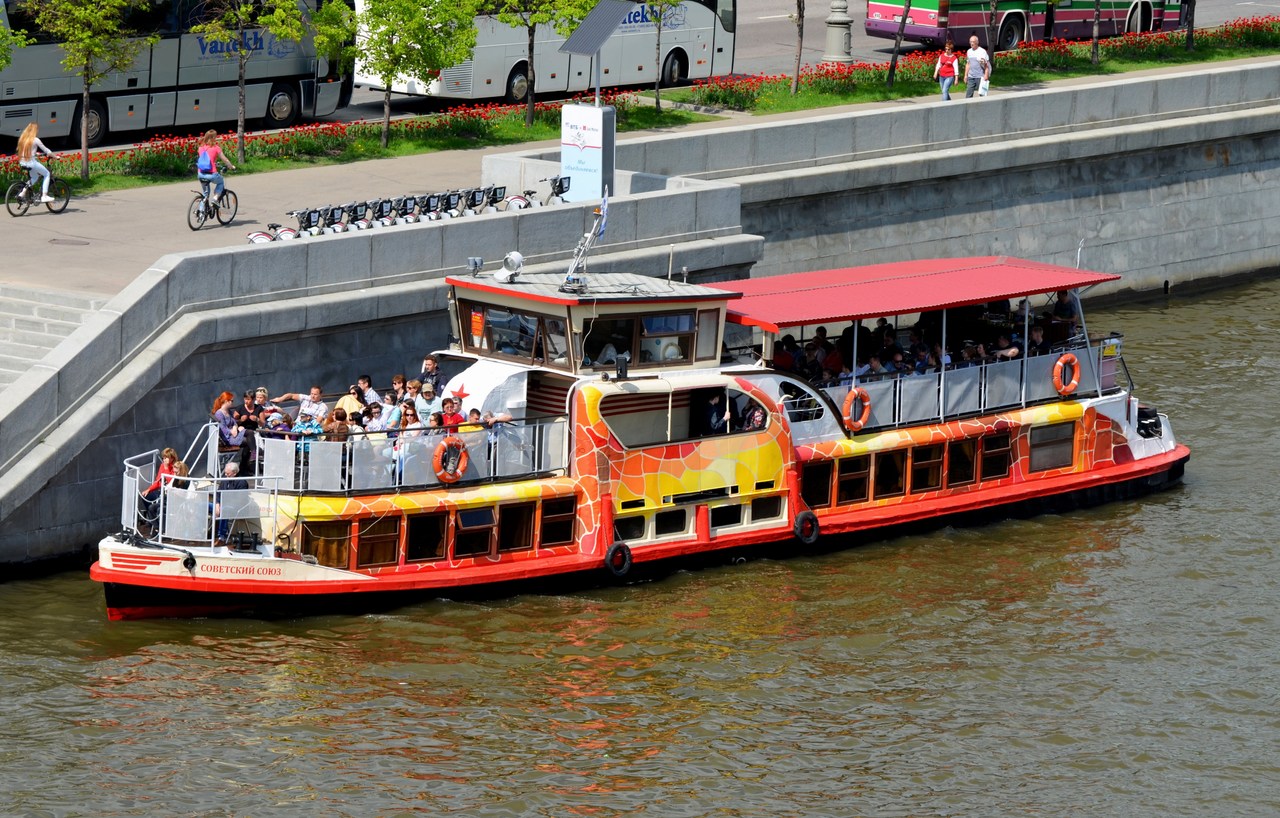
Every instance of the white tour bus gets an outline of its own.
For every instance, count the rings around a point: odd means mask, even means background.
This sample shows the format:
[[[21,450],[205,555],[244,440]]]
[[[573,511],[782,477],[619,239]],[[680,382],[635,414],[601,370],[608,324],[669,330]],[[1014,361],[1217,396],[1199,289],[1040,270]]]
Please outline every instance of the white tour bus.
[[[129,71],[113,74],[91,88],[87,131],[89,146],[100,144],[107,134],[235,121],[238,113],[237,60],[222,44],[208,42],[201,36],[188,33],[204,4],[198,0],[152,0],[133,13],[127,24],[136,31],[160,33],[160,39],[150,49],[144,49]],[[31,120],[39,123],[41,138],[79,137],[82,79],[62,66],[63,49],[41,32],[17,0],[2,0],[0,24],[24,31],[37,42],[14,51],[12,64],[0,71],[0,134],[16,137]],[[285,127],[301,116],[324,116],[349,103],[352,79],[331,72],[327,60],[318,57],[310,38],[301,43],[277,39],[262,30],[246,34],[246,45],[258,52],[247,62],[246,117],[270,127]],[[310,10],[317,0],[300,0]]]
[[[470,60],[442,71],[440,78],[427,83],[415,78],[399,79],[391,85],[392,92],[470,100],[501,98],[513,103],[525,100],[528,91],[527,31],[500,23],[495,16],[476,16],[477,42]],[[737,0],[687,0],[667,12],[662,39],[661,75],[665,86],[684,80],[730,75],[733,71]],[[600,52],[602,83],[605,87],[653,84],[659,75],[655,57],[657,33],[646,4],[638,2]],[[539,95],[583,91],[595,87],[594,58],[563,53],[558,50],[566,39],[549,26],[538,26],[535,36],[536,91]],[[385,91],[380,78],[367,73],[358,55],[355,70],[355,85]],[[357,10],[362,11],[362,0],[356,0]]]

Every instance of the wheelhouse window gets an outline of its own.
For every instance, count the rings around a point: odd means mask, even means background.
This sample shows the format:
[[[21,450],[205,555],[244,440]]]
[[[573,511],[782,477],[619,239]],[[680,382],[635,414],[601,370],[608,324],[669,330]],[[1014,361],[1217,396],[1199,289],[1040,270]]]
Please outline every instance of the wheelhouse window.
[[[499,552],[531,549],[533,545],[534,519],[536,508],[536,503],[503,505],[499,510],[498,545]]]
[[[695,347],[700,360],[714,358],[717,353],[715,348],[719,322],[718,311],[710,310],[706,319],[692,311],[644,314],[635,316],[587,319],[577,345],[583,365],[597,368],[614,367],[619,357],[626,356],[631,367],[652,367],[687,363],[694,359]]]
[[[463,347],[468,351],[493,357],[512,359],[558,367],[569,368],[567,322],[563,318],[520,311],[500,306],[461,301],[459,309],[463,324]]]
[[[1029,472],[1036,472],[1069,467],[1074,463],[1074,434],[1075,424],[1071,422],[1033,428],[1030,432],[1030,453]]]

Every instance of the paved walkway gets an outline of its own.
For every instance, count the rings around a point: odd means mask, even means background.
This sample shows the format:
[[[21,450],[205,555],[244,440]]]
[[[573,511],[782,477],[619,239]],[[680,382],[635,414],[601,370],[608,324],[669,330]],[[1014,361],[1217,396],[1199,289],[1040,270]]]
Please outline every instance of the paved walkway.
[[[18,220],[0,213],[12,249],[22,249],[7,258],[0,273],[0,284],[5,284],[111,298],[164,254],[243,244],[247,233],[273,222],[289,223],[285,212],[300,207],[379,196],[469,187],[478,184],[484,155],[553,144],[544,142],[524,146],[453,151],[332,166],[229,177],[228,184],[239,196],[239,214],[230,227],[208,226],[196,233],[187,229],[186,208],[198,183],[191,181],[74,198],[64,214],[55,215],[36,207]],[[765,122],[875,108],[916,105],[936,101],[929,97],[759,117],[726,113],[726,119],[687,126],[681,130],[725,127],[735,119]],[[1054,85],[1115,81],[1115,76],[1056,81]],[[1131,76],[1187,70],[1185,65],[1136,73]],[[630,132],[619,137],[624,141],[644,134]],[[962,99],[952,104],[982,104]],[[994,93],[1031,89],[996,89]]]

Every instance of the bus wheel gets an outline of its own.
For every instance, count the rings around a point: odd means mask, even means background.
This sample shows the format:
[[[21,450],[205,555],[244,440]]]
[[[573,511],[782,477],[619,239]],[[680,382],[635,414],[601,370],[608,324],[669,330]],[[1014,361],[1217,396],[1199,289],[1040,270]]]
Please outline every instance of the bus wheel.
[[[519,103],[525,101],[529,91],[529,83],[525,63],[520,63],[513,68],[507,80],[505,88],[505,100],[510,103]]]
[[[1009,51],[1015,49],[1022,41],[1024,37],[1022,18],[1014,13],[1006,16],[1000,28],[997,42],[999,51]]]
[[[89,102],[86,127],[88,147],[92,148],[101,145],[105,139],[107,132],[107,121],[106,110],[100,101],[91,98]],[[79,146],[81,142],[81,118],[79,105],[77,109],[72,126],[71,138],[75,146]]]
[[[298,94],[291,86],[284,84],[277,84],[272,86],[269,96],[266,113],[262,121],[265,127],[273,129],[285,128],[292,124],[298,117]]]
[[[677,51],[672,51],[667,56],[663,64],[662,72],[660,78],[660,82],[663,87],[671,87],[677,85],[684,77],[683,63],[682,59]]]

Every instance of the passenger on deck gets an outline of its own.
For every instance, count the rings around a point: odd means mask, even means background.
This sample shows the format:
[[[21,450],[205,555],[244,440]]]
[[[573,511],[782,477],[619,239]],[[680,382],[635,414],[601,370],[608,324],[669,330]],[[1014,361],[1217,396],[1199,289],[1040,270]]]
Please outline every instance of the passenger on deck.
[[[998,360],[1009,360],[1014,359],[1020,356],[1022,352],[1020,346],[1013,342],[1008,332],[1002,332],[998,335],[996,344],[991,351],[991,355]]]
[[[428,436],[434,436],[444,434],[443,425],[443,414],[439,411],[434,411],[427,418],[426,424]]]
[[[291,430],[291,419],[287,414],[280,412],[273,412],[267,416],[265,424],[265,431],[270,437],[286,438]]]
[[[398,429],[398,437],[415,437],[423,434],[426,427],[422,422],[412,401],[406,400],[401,407],[400,421]]]
[[[881,336],[882,345],[878,353],[880,359],[888,366],[889,362],[893,360],[895,353],[900,354],[904,352],[903,348],[898,344],[896,331],[891,327],[887,327]]]
[[[218,423],[220,436],[220,445],[225,448],[238,448],[243,444],[245,436],[245,428],[236,423],[232,412],[233,396],[230,391],[222,391],[215,400],[212,411],[213,420]]]
[[[418,400],[416,404],[421,416],[428,416],[433,413],[441,411],[442,405],[440,398],[438,396],[438,388],[431,384],[424,382],[421,389],[419,402]]]
[[[233,460],[225,465],[223,473],[224,479],[218,483],[215,493],[214,515],[217,520],[217,545],[225,545],[230,531],[231,520],[221,519],[223,507],[223,496],[225,492],[236,491],[247,491],[249,487],[247,481],[239,477],[240,469],[239,464]]]
[[[708,393],[703,411],[702,424],[702,436],[725,434],[729,431],[731,414],[730,409],[726,402],[723,389]]]
[[[332,414],[325,424],[324,429],[327,440],[340,442],[347,440],[351,433],[360,431],[360,426],[350,423],[348,413],[340,407],[334,409]]]
[[[949,366],[952,362],[951,354],[947,353],[941,342],[935,342],[932,347],[932,353],[937,363],[943,367]]]
[[[765,427],[767,420],[767,412],[759,403],[751,399],[747,399],[747,405],[742,417],[741,427],[741,431],[748,432],[759,431]]]
[[[884,366],[878,354],[873,354],[868,357],[867,362],[859,367],[854,374],[858,377],[887,374],[888,370]]]
[[[253,389],[243,393],[243,403],[234,408],[232,415],[237,424],[248,430],[258,429],[261,420],[260,409],[256,401],[256,393]]]
[[[442,425],[449,431],[455,430],[460,424],[465,423],[466,419],[463,415],[458,412],[458,403],[456,399],[452,397],[445,397],[442,401]]]
[[[484,430],[484,426],[480,410],[476,408],[472,408],[467,414],[467,421],[458,427],[458,432],[471,432]]]
[[[358,377],[356,385],[361,392],[364,406],[370,406],[376,403],[381,403],[381,398],[376,389],[372,388],[370,375],[365,374]]]
[[[1069,290],[1057,291],[1054,306],[1049,316],[1052,321],[1069,325],[1073,332],[1079,321],[1079,311],[1075,297]]]
[[[395,406],[399,405],[403,400],[407,392],[405,385],[405,375],[397,373],[392,378],[392,386],[390,391],[384,396],[383,403]]]
[[[811,342],[804,347],[804,356],[796,368],[797,375],[814,384],[822,379],[822,368],[821,363],[818,359],[818,348],[815,343]]]
[[[154,526],[158,520],[159,500],[165,476],[174,476],[175,468],[180,459],[175,449],[166,448],[161,451],[161,461],[155,479],[143,494],[143,502],[142,515],[145,521]]]
[[[442,374],[438,368],[438,358],[433,354],[428,354],[424,356],[420,375],[418,379],[421,383],[424,391],[426,386],[429,384],[434,392],[439,393],[442,389],[444,385]]]
[[[794,371],[803,354],[792,335],[786,334],[781,337],[775,346],[773,364],[776,369],[787,371]]]
[[[383,407],[381,403],[374,403],[366,407],[362,414],[363,418],[363,427],[367,433],[383,433],[386,429],[383,412]]]
[[[259,386],[255,391],[255,403],[258,408],[258,412],[260,420],[272,413],[281,411],[280,408],[269,399],[269,390],[264,386]]]
[[[1044,329],[1039,323],[1031,326],[1029,333],[1029,340],[1027,344],[1027,354],[1032,356],[1049,354],[1051,346],[1044,336]]]
[[[313,419],[320,424],[328,415],[329,409],[322,399],[322,388],[318,385],[312,385],[307,396],[300,393],[286,393],[271,400],[275,402],[297,400],[300,404],[298,414],[299,422],[304,421],[309,418]]]
[[[359,388],[355,383],[349,386],[347,392],[336,402],[336,408],[341,408],[349,419],[359,417],[363,411],[365,406],[363,390]]]

